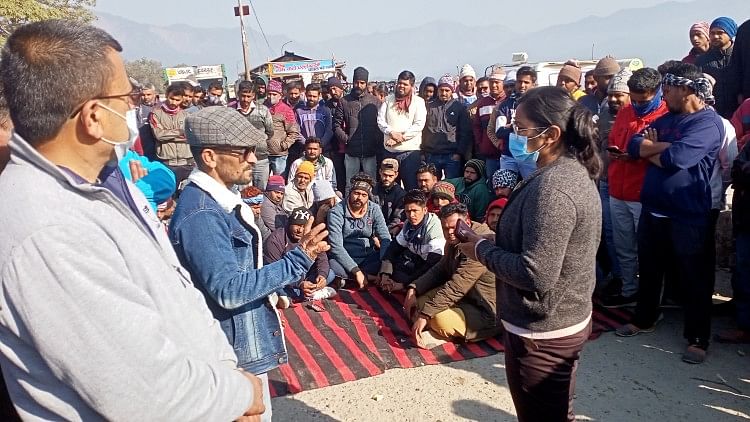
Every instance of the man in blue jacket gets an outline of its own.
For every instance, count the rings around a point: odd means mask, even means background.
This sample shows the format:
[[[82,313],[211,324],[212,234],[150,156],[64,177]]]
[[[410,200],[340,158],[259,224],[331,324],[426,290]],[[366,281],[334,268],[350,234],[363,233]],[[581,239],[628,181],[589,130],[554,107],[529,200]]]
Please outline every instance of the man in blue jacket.
[[[238,358],[238,366],[251,373],[258,375],[263,382],[266,411],[261,419],[271,421],[271,406],[266,372],[288,361],[280,320],[275,308],[278,297],[274,292],[301,279],[309,270],[318,254],[328,251],[327,243],[323,240],[328,234],[323,224],[311,230],[312,218],[307,225],[297,247],[286,253],[279,261],[263,267],[263,246],[260,233],[251,209],[241,199],[234,186],[248,184],[252,177],[252,168],[255,161],[254,148],[266,140],[266,134],[256,129],[241,115],[234,110],[222,107],[207,107],[187,117],[185,125],[186,136],[198,168],[188,177],[189,183],[182,192],[170,226],[169,236],[181,262],[191,274],[194,282],[204,294],[209,308],[223,329]]]
[[[691,64],[677,62],[664,68],[663,91],[669,113],[659,118],[641,134],[634,136],[628,145],[628,153],[633,159],[644,158],[650,162],[641,193],[642,212],[638,232],[638,252],[640,280],[637,309],[632,322],[618,329],[617,335],[628,336],[651,331],[661,317],[659,307],[663,276],[673,259],[684,295],[684,335],[689,344],[682,359],[689,363],[702,363],[705,359],[710,336],[713,283],[710,244],[710,213],[712,202],[711,189],[709,181],[724,134],[724,126],[719,115],[704,103],[711,95],[711,87],[698,68]]]

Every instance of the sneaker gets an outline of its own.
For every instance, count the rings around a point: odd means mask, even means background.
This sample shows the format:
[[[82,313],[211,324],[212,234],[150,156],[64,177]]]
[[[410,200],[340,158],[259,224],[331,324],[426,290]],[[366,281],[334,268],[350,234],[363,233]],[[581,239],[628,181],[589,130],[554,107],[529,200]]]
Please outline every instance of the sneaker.
[[[692,344],[687,347],[685,352],[683,355],[682,360],[687,363],[696,364],[700,364],[704,362],[706,358],[707,352],[705,347],[697,344]]]
[[[313,293],[309,300],[317,301],[331,298],[336,296],[337,294],[336,290],[330,287],[325,287]]]
[[[631,323],[622,326],[616,329],[615,334],[621,337],[631,337],[643,333],[650,333],[654,331],[659,322],[663,319],[663,315],[659,313],[659,316],[652,326],[645,328],[641,328]]]
[[[605,297],[602,302],[603,306],[607,308],[618,308],[634,306],[637,304],[636,295],[626,296],[621,295],[623,294],[618,294],[614,296]]]

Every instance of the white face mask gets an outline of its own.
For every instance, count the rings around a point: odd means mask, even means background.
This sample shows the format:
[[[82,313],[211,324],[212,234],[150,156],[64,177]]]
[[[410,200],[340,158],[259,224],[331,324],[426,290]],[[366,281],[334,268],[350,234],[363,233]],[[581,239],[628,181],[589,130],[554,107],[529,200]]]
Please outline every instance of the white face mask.
[[[100,103],[99,105],[103,108],[113,113],[119,117],[125,120],[128,128],[129,138],[124,141],[113,141],[102,137],[101,140],[106,143],[115,146],[115,151],[118,161],[122,159],[130,148],[133,146],[139,134],[137,118],[135,109],[128,110],[124,115],[116,111],[105,105]]]

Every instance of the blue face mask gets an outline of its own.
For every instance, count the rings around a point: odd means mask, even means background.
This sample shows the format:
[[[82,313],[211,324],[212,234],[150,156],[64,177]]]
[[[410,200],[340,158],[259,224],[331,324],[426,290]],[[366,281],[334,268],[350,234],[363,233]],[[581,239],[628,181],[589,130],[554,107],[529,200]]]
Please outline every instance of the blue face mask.
[[[548,129],[545,129],[542,133],[531,138],[514,133],[510,133],[509,138],[509,149],[512,155],[517,161],[528,162],[536,162],[539,156],[539,152],[546,146],[544,144],[536,150],[529,152],[527,148],[529,139],[534,139],[542,135]]]
[[[663,94],[661,86],[659,86],[652,100],[645,104],[640,104],[630,103],[637,117],[642,117],[654,111],[658,108],[661,103]]]

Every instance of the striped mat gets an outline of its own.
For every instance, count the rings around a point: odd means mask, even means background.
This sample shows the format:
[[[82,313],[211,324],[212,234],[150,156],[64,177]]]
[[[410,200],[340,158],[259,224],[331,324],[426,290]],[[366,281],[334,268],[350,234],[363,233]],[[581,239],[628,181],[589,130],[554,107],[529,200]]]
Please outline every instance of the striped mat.
[[[283,312],[289,363],[269,372],[271,395],[275,397],[298,393],[302,391],[334,385],[381,374],[386,370],[394,368],[407,368],[451,362],[492,355],[503,351],[501,337],[465,344],[447,343],[431,350],[423,350],[412,346],[409,335],[410,325],[402,311],[401,296],[384,294],[374,287],[364,291],[341,290],[335,299],[324,301],[325,312],[316,312],[301,304],[296,304]],[[625,311],[598,307],[594,309],[592,339],[624,323],[630,315]]]

